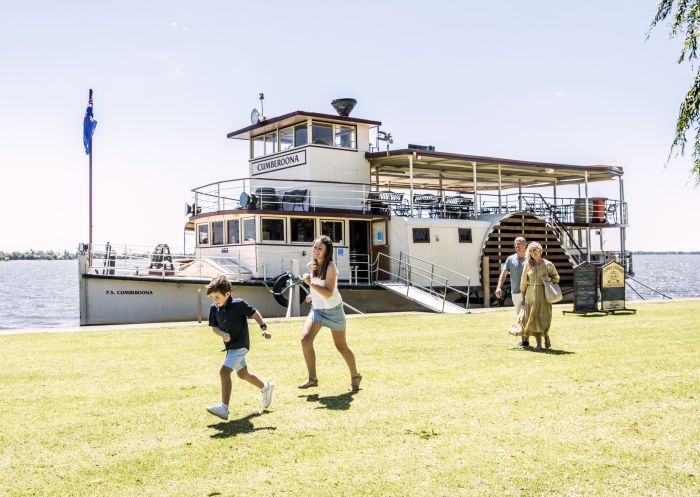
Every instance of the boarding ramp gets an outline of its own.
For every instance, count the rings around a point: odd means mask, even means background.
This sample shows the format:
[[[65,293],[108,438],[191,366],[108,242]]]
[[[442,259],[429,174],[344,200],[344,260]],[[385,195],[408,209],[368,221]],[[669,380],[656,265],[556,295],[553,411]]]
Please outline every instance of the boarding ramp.
[[[425,260],[414,257],[402,252],[399,259],[390,256],[383,253],[379,253],[373,267],[375,274],[374,284],[414,302],[434,312],[440,313],[461,314],[469,313],[469,299],[470,277]],[[467,283],[466,292],[449,285],[448,278],[438,273],[452,273]],[[465,297],[465,306],[447,301],[447,292],[455,292]],[[425,284],[416,283],[417,279]]]

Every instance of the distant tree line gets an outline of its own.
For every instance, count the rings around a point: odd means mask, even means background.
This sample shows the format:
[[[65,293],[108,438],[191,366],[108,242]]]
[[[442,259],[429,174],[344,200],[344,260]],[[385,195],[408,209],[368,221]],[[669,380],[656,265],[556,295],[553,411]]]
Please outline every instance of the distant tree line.
[[[0,261],[7,260],[70,260],[77,259],[77,253],[72,253],[66,250],[62,252],[57,252],[52,250],[44,251],[42,250],[36,251],[32,249],[24,252],[15,251],[9,252],[0,251]]]
[[[690,254],[691,255],[700,254],[700,251],[634,251],[633,253],[637,255],[686,255]]]

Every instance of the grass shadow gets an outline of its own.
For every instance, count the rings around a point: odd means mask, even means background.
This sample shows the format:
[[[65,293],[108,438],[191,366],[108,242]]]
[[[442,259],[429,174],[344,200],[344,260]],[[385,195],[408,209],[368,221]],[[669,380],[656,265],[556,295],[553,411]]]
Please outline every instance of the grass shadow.
[[[344,410],[349,410],[351,403],[356,392],[347,392],[342,394],[333,396],[326,396],[322,397],[317,394],[305,395],[298,396],[301,398],[306,398],[307,402],[317,402],[321,404],[317,409]]]
[[[531,347],[533,346],[528,347],[514,346],[509,350],[516,351],[529,352],[542,354],[555,355],[569,355],[576,353],[572,351],[563,350],[559,349],[545,349],[537,350],[536,347]]]
[[[276,427],[272,426],[260,427],[255,427],[251,421],[253,419],[262,415],[264,413],[253,413],[242,418],[214,424],[208,425],[208,427],[218,430],[218,433],[210,434],[210,438],[227,438],[262,430],[276,430]]]

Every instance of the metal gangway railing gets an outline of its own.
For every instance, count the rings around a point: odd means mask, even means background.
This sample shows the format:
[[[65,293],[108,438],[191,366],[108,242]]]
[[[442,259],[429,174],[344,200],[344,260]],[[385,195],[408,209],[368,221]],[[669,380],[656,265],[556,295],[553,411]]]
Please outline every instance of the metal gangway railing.
[[[455,292],[465,298],[465,311],[469,312],[470,277],[466,275],[426,260],[401,252],[398,259],[383,253],[378,254],[373,264],[373,269],[375,276],[375,282],[381,285],[380,274],[384,275],[392,281],[405,285],[406,298],[413,300],[410,296],[410,289],[414,288],[439,300],[440,312],[445,312],[445,305],[456,305],[446,301],[448,291]],[[436,270],[454,275],[466,282],[466,292],[448,283],[449,278],[441,274],[437,274]],[[416,261],[430,266],[430,269],[417,266]],[[425,284],[417,284],[416,279],[425,280]],[[383,267],[383,261],[389,266],[388,270]],[[394,271],[391,266],[398,266]]]

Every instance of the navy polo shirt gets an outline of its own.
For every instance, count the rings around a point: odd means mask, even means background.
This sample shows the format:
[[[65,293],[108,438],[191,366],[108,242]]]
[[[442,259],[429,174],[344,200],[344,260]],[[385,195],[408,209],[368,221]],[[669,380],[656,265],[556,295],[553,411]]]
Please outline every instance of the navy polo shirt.
[[[229,298],[221,308],[212,303],[209,316],[209,326],[216,327],[230,334],[231,340],[227,343],[225,343],[226,349],[230,350],[243,348],[250,349],[249,331],[248,327],[247,318],[251,317],[255,314],[256,309],[250,306],[245,300]]]

